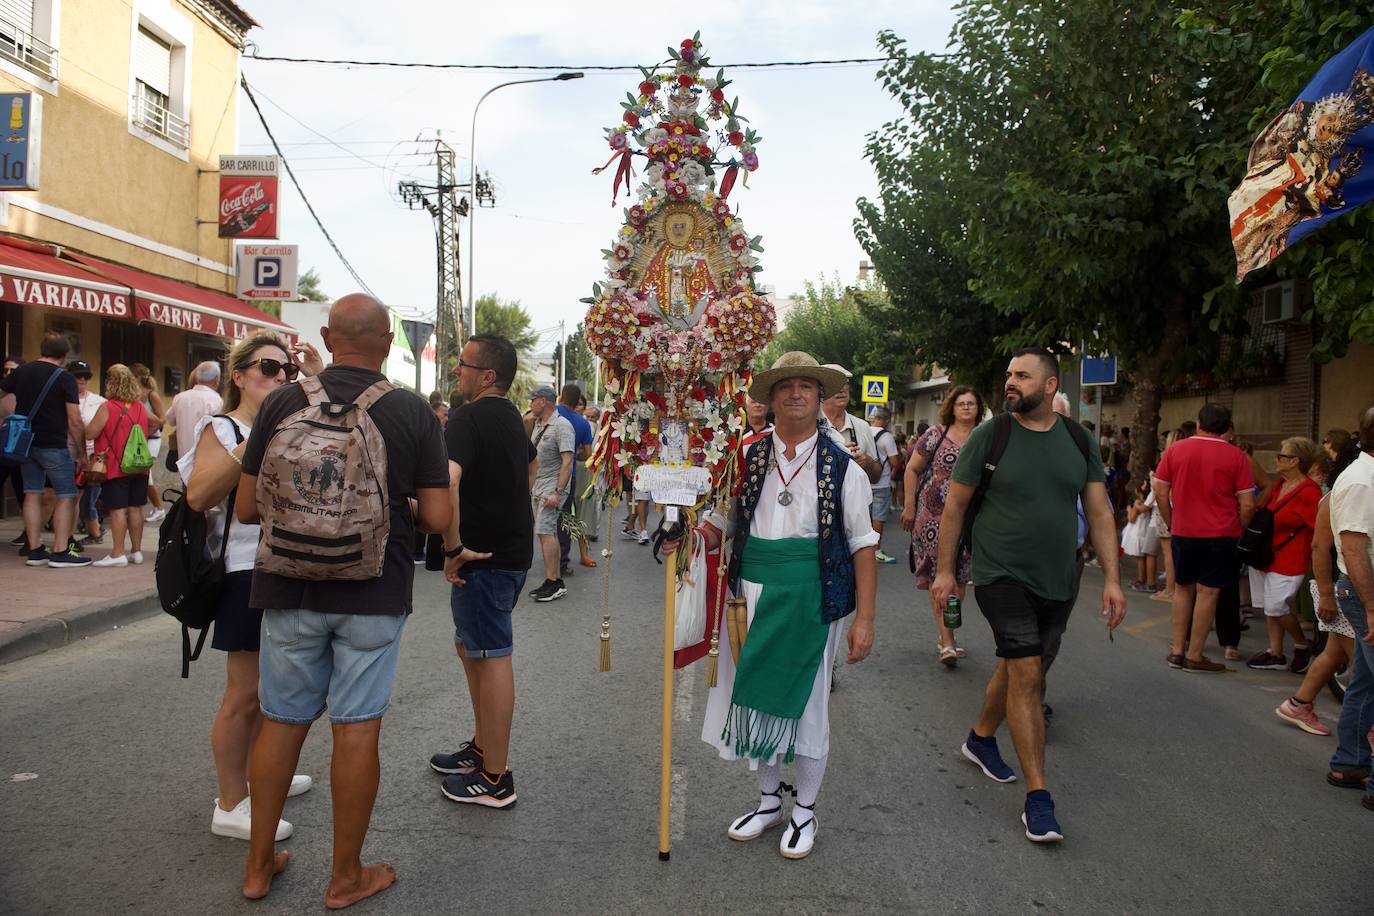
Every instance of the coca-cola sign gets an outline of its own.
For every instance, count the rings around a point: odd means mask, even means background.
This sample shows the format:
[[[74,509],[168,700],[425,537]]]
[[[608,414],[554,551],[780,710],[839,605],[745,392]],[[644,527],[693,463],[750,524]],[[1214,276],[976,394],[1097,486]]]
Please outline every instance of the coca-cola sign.
[[[278,158],[274,156],[220,156],[219,238],[278,239]]]

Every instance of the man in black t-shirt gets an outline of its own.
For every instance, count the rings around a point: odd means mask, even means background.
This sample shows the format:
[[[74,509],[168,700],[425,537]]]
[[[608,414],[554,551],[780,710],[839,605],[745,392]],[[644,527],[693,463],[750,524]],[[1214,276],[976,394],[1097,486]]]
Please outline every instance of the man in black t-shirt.
[[[434,770],[446,775],[441,792],[452,801],[504,808],[517,801],[507,759],[514,701],[512,612],[524,585],[534,549],[530,489],[530,468],[536,453],[525,432],[521,414],[506,395],[517,371],[517,353],[509,340],[490,333],[469,337],[458,362],[459,390],[467,403],[450,414],[447,429],[452,517],[444,538],[445,573],[452,585],[451,606],[455,627],[455,644],[470,689],[475,721],[475,735],[452,753],[436,753],[429,762]]]
[[[71,568],[90,565],[90,558],[83,557],[70,546],[76,513],[76,469],[86,467],[85,436],[75,378],[63,368],[71,346],[61,333],[49,332],[43,338],[38,359],[17,367],[0,381],[0,418],[16,412],[29,418],[33,438],[27,461],[21,467],[24,493],[23,512],[28,551],[26,565]],[[41,497],[46,485],[52,485],[57,502],[52,517],[54,539],[51,553],[42,544],[43,511]]]
[[[438,423],[425,401],[407,391],[393,390],[381,396],[368,411],[386,446],[390,527],[381,576],[366,581],[306,580],[255,570],[250,605],[264,610],[262,643],[259,660],[259,696],[264,720],[251,757],[251,841],[242,893],[253,900],[267,895],[272,877],[286,866],[286,854],[274,854],[274,836],[302,744],[313,721],[329,707],[334,741],[332,779],[334,819],[333,872],[324,901],[329,908],[341,908],[387,888],[396,880],[395,870],[388,864],[362,865],[360,855],[379,782],[377,750],[381,719],[389,703],[403,625],[411,608],[414,567],[411,558],[418,530],[436,532],[448,526],[448,475]],[[348,404],[385,376],[379,372],[392,343],[390,313],[369,295],[353,294],[336,301],[323,336],[335,362],[318,376],[332,403]],[[300,385],[288,384],[270,394],[262,404],[243,455],[235,509],[240,522],[271,524],[260,518],[256,498],[258,477],[266,449],[282,421],[308,405]]]

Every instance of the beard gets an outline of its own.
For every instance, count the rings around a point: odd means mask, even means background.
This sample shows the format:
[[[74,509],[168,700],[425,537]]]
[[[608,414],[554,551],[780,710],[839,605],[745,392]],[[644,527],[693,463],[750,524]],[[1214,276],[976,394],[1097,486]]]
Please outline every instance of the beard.
[[[1008,394],[1004,401],[1004,410],[1011,413],[1031,413],[1044,403],[1044,392],[1035,392],[1027,395],[1019,395]]]

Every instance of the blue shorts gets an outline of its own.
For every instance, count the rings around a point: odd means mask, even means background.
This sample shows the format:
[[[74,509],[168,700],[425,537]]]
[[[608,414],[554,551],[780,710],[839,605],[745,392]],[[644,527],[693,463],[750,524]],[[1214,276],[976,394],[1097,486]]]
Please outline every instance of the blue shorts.
[[[31,448],[28,459],[21,467],[25,494],[41,494],[47,485],[51,485],[57,498],[75,498],[77,494],[75,479],[75,462],[69,450],[65,448]]]
[[[285,724],[310,724],[329,708],[331,722],[338,724],[361,722],[382,717],[388,707],[398,659],[405,615],[325,614],[304,609],[264,610],[260,643],[259,701],[264,717]]]
[[[870,514],[872,521],[885,522],[889,515],[892,507],[891,497],[892,493],[891,487],[873,487],[872,492],[872,500],[870,508]]]
[[[467,572],[465,586],[454,585],[451,590],[451,609],[455,627],[455,643],[462,648],[465,657],[475,659],[504,657],[513,654],[512,612],[526,581],[527,572],[492,569],[478,569]]]

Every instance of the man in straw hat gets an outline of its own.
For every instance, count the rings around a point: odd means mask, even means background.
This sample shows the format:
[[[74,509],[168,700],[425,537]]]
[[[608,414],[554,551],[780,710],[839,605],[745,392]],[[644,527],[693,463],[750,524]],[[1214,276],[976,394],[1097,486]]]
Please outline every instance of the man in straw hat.
[[[747,626],[742,643],[720,653],[718,685],[710,690],[702,737],[726,760],[745,758],[758,775],[761,797],[755,809],[732,822],[727,835],[740,841],[756,839],[774,825],[787,823],[779,847],[785,858],[804,858],[813,848],[818,826],[814,810],[829,751],[828,704],[832,666],[844,617],[858,609],[848,633],[848,662],[864,660],[872,647],[878,537],[869,523],[870,483],[841,441],[825,431],[819,407],[826,394],[845,384],[845,377],[802,352],[789,352],[753,379],[748,395],[771,406],[775,416],[774,431],[748,449],[736,506],[729,578],[731,593],[746,602]],[[796,761],[796,801],[789,821],[784,809],[780,765]],[[710,549],[718,545],[725,522],[716,516],[700,527]]]

